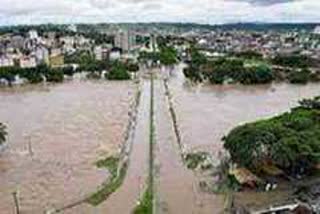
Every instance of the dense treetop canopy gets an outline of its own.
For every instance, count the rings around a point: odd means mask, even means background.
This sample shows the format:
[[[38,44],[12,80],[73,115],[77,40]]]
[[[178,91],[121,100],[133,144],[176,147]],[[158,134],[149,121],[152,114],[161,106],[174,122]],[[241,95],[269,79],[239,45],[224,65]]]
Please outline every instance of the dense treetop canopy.
[[[313,99],[304,100],[300,102],[300,106],[291,110],[291,111],[270,119],[263,120],[237,127],[230,132],[224,139],[224,146],[229,152],[233,161],[243,166],[256,171],[262,163],[271,163],[288,172],[294,172],[297,168],[302,169],[310,169],[320,161],[320,97]]]

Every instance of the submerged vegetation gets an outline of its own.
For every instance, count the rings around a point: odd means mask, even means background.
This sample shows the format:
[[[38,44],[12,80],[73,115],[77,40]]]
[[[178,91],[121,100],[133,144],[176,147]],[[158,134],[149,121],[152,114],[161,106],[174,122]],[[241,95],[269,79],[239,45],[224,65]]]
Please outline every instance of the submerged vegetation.
[[[143,195],[141,200],[138,205],[134,210],[133,213],[136,214],[152,214],[153,212],[153,201],[154,195],[153,197],[153,192],[150,186],[148,186]]]
[[[92,205],[96,206],[103,202],[104,201],[114,192],[121,186],[124,180],[126,174],[127,168],[127,163],[123,163],[125,164],[119,169],[119,165],[120,161],[119,158],[114,157],[110,157],[103,160],[98,161],[96,164],[98,168],[107,168],[110,174],[110,178],[101,186],[99,190],[91,195],[86,201],[88,203]]]
[[[188,63],[188,67],[183,70],[186,77],[195,82],[209,81],[213,84],[234,83],[238,83],[247,85],[256,84],[263,84],[270,83],[275,80],[280,81],[284,80],[294,84],[304,84],[310,81],[315,81],[319,80],[319,74],[313,72],[308,68],[313,65],[311,63],[307,57],[298,55],[288,56],[276,56],[271,59],[264,59],[262,55],[253,51],[248,51],[239,53],[235,53],[228,56],[212,58],[208,58],[198,50],[196,48],[192,47],[189,52],[190,58],[191,59]]]
[[[222,84],[226,82],[232,83],[251,84],[263,84],[272,82],[274,79],[273,71],[269,65],[260,61],[256,61],[251,57],[247,59],[243,59],[243,57],[223,57],[211,60],[207,59],[204,55],[194,48],[190,50],[191,60],[188,67],[184,71],[185,76],[193,81],[197,82],[208,81],[214,84]]]
[[[131,78],[130,74],[127,69],[125,65],[119,62],[115,62],[112,66],[111,70],[105,74],[105,78],[109,80],[129,80]]]
[[[320,152],[320,97],[301,101],[299,107],[294,108],[289,112],[273,118],[243,125],[232,130],[223,140],[225,149],[230,153],[232,161],[243,167],[247,168],[257,173],[263,164],[273,165],[286,172],[291,175],[300,175],[310,173],[319,162]]]
[[[190,153],[186,155],[185,154],[184,160],[188,169],[195,170],[199,169],[204,170],[208,169],[213,168],[213,166],[210,161],[210,156],[208,153],[204,152],[197,152],[193,153]]]
[[[48,82],[62,82],[64,79],[64,73],[68,74],[71,72],[71,68],[65,67],[67,68],[52,68],[44,64],[43,64],[34,68],[30,68],[8,67],[1,67],[0,70],[0,79],[2,79],[6,80],[9,84],[10,86],[15,80],[16,76],[18,76],[21,78],[27,79],[30,83],[38,83],[43,82],[45,78]]]

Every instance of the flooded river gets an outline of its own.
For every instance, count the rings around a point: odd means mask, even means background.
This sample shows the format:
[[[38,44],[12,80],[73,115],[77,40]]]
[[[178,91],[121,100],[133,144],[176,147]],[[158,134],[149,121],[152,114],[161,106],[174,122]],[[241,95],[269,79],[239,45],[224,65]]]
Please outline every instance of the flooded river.
[[[134,96],[134,84],[127,82],[105,82],[78,81],[74,80],[57,85],[41,86],[25,86],[17,88],[0,89],[0,121],[8,125],[8,146],[0,156],[0,207],[1,213],[14,213],[14,208],[12,192],[17,190],[19,194],[21,210],[27,214],[42,213],[46,210],[59,207],[78,200],[86,195],[95,191],[100,184],[106,180],[107,174],[106,170],[98,170],[94,164],[97,160],[108,155],[118,153],[123,140],[123,136],[128,120],[129,105]]]
[[[217,155],[222,148],[221,138],[238,125],[254,121],[258,119],[271,117],[284,112],[297,105],[297,102],[303,98],[309,98],[320,95],[320,84],[297,85],[285,84],[286,83],[258,86],[215,86],[211,85],[193,86],[185,79],[181,70],[183,66],[179,66],[176,70],[168,83],[174,97],[174,101],[179,124],[182,133],[182,141],[189,151],[190,149],[210,151]]]
[[[133,83],[125,82],[99,82],[74,80],[57,85],[39,86],[25,86],[17,88],[0,89],[0,121],[7,124],[9,133],[7,146],[0,156],[0,213],[14,213],[12,192],[18,190],[21,208],[24,214],[42,213],[52,208],[59,208],[74,202],[95,191],[106,179],[108,175],[106,171],[97,169],[94,164],[98,159],[118,153],[120,148],[129,118],[128,113],[130,104],[135,94],[135,87]],[[172,72],[169,83],[183,144],[188,150],[210,151],[217,156],[222,149],[221,138],[237,125],[282,113],[296,105],[299,99],[320,95],[320,85],[312,84],[301,86],[285,84],[277,84],[262,86],[232,86],[192,85],[184,78],[181,65]],[[198,178],[183,165],[169,110],[169,106],[162,79],[160,78],[155,81],[154,95],[155,107],[156,163],[160,166],[156,174],[156,210],[160,213],[220,213],[222,201],[212,195],[203,195],[198,188]],[[142,80],[142,94],[135,134],[132,140],[132,149],[127,175],[122,186],[96,209],[85,203],[64,212],[69,214],[106,213],[130,214],[146,184],[148,164],[150,114],[150,80]]]

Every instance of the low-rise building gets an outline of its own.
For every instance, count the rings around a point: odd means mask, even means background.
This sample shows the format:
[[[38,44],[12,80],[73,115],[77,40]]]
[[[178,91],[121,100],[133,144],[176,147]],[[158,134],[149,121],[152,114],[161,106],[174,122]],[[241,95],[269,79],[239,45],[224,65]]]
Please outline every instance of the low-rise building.
[[[110,49],[106,48],[102,46],[96,46],[94,50],[94,52],[96,60],[100,60],[100,61],[104,60],[108,60],[109,58]]]
[[[14,62],[13,58],[6,56],[0,56],[0,67],[9,67],[14,66]]]
[[[33,56],[24,56],[20,58],[20,67],[23,68],[33,68],[37,66],[36,58]]]
[[[49,50],[44,46],[38,46],[35,51],[34,53],[36,58],[37,64],[46,63],[44,64],[49,64]]]
[[[117,49],[113,49],[113,51],[112,49],[109,56],[110,60],[119,60],[121,57],[121,51]]]
[[[64,57],[61,53],[60,55],[52,55],[49,57],[50,65],[53,67],[60,67],[64,65]]]

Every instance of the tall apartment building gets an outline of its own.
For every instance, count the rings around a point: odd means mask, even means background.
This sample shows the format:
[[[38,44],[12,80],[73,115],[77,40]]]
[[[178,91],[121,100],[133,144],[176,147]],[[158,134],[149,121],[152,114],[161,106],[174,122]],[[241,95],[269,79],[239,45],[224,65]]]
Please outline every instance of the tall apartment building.
[[[134,46],[135,44],[135,35],[131,32],[128,30],[124,30],[126,31],[119,31],[115,36],[115,47],[120,48],[121,48],[123,52],[130,52]]]

